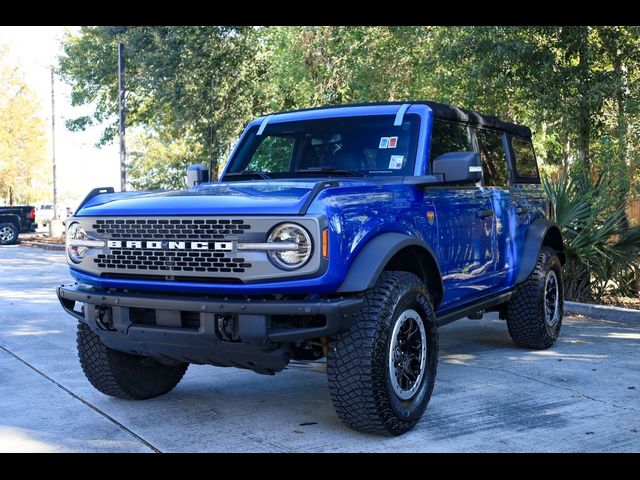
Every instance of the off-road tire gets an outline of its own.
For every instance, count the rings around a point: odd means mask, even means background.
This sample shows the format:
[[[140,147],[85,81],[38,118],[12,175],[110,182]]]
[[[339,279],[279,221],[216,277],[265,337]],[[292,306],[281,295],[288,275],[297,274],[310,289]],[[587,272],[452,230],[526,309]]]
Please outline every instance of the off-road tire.
[[[349,427],[361,432],[391,435],[400,435],[414,427],[426,408],[432,393],[436,374],[438,354],[438,335],[436,321],[430,296],[423,283],[415,274],[399,271],[388,271],[382,273],[374,287],[360,295],[364,300],[364,305],[356,317],[350,330],[330,338],[327,368],[330,395],[335,409],[340,419]],[[415,394],[407,400],[402,400],[394,391],[391,381],[388,361],[391,335],[398,319],[408,308],[420,314],[425,329],[427,352],[424,373]]]
[[[19,234],[19,229],[15,224],[6,222],[7,223],[0,223],[0,231],[7,232],[10,236],[10,238],[5,238],[5,236],[0,236],[0,245],[9,245],[17,243]]]
[[[105,346],[97,335],[85,323],[78,323],[77,334],[77,342],[78,354],[83,372],[91,384],[99,391],[107,395],[120,398],[141,400],[155,397],[169,392],[177,385],[188,368],[188,364],[173,366],[163,365],[153,359],[117,351]]]
[[[561,263],[555,251],[551,248],[545,246],[540,249],[535,267],[527,279],[516,287],[514,295],[508,303],[506,311],[506,319],[509,332],[512,339],[518,347],[533,349],[546,349],[552,346],[558,338],[561,330],[563,309],[563,288]],[[545,292],[545,281],[551,270],[556,274],[559,290],[559,317],[554,325],[550,326],[545,320],[544,296]]]

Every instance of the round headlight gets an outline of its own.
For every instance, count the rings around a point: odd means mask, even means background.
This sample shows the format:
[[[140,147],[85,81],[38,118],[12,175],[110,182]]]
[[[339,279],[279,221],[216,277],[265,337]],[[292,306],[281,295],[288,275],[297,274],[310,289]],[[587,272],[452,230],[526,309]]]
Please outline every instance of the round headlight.
[[[309,234],[304,228],[296,224],[290,223],[284,223],[273,228],[268,238],[268,243],[272,243],[274,248],[268,251],[269,257],[275,265],[282,269],[289,270],[293,270],[301,267],[308,261],[311,256],[312,250],[312,242]]]
[[[89,247],[72,245],[70,243],[71,240],[87,240],[88,236],[85,230],[81,227],[79,223],[75,222],[69,225],[66,234],[66,244],[69,257],[74,263],[80,263],[85,256]]]

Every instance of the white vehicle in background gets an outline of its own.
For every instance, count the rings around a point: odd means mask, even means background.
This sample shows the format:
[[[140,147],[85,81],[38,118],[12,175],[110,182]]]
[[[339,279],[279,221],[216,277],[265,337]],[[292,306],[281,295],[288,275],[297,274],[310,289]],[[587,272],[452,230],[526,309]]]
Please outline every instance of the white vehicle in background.
[[[42,204],[37,206],[36,207],[36,222],[43,227],[46,227],[50,221],[54,216],[54,206],[51,204]],[[67,207],[58,206],[58,218],[63,221],[67,219],[71,214],[71,210]]]

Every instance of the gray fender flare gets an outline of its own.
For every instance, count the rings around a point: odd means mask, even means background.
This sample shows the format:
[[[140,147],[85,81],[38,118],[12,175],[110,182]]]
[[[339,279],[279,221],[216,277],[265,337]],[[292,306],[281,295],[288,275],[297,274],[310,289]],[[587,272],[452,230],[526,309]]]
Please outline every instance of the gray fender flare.
[[[342,293],[351,292],[361,292],[373,287],[383,269],[396,253],[409,246],[423,247],[433,259],[437,268],[436,256],[430,247],[422,240],[405,234],[392,232],[390,233],[382,233],[369,241],[356,256],[343,282],[337,291]],[[440,271],[438,267],[438,280],[442,288]]]
[[[538,255],[544,240],[547,235],[551,235],[552,241],[550,245],[559,255],[562,264],[566,263],[563,251],[563,242],[559,226],[554,222],[545,218],[538,218],[532,222],[528,229],[520,257],[520,261],[516,277],[516,285],[526,280],[533,270],[537,261]]]

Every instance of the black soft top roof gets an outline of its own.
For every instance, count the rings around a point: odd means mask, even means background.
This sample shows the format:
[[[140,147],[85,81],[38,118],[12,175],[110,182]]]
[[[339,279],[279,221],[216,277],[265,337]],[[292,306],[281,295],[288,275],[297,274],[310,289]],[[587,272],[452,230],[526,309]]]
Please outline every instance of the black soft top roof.
[[[294,110],[297,111],[303,111],[327,109],[354,106],[394,105],[411,104],[423,104],[429,106],[433,111],[435,118],[444,120],[457,121],[489,128],[502,130],[517,136],[531,138],[531,132],[530,128],[519,124],[503,121],[494,116],[484,115],[472,110],[462,109],[452,105],[439,103],[430,101],[418,100],[408,101],[380,102],[356,103],[324,106],[306,109]]]

